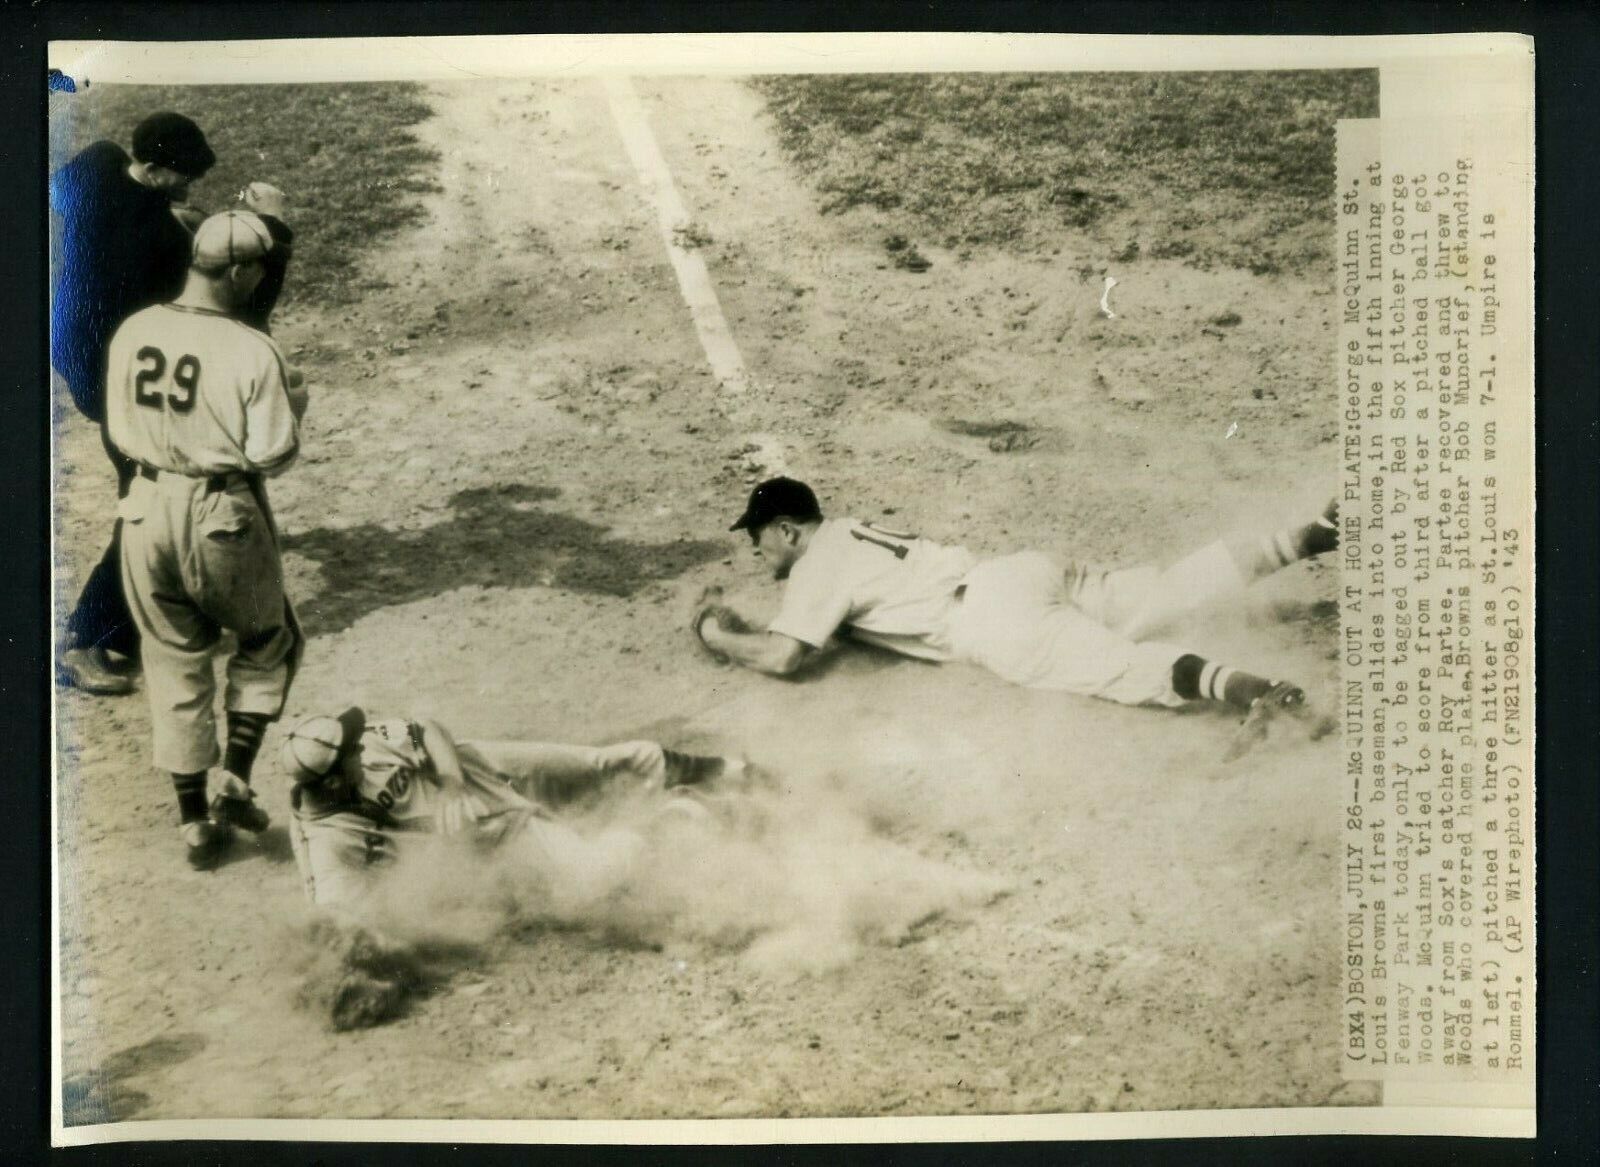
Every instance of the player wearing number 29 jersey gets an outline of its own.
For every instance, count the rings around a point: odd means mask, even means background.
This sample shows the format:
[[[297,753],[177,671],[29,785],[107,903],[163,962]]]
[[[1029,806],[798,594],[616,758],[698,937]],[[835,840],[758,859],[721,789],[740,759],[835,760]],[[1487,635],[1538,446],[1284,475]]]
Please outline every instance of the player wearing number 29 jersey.
[[[211,217],[198,227],[185,289],[175,301],[136,312],[120,326],[109,345],[107,414],[110,440],[137,468],[119,510],[123,523],[121,571],[131,613],[141,632],[157,766],[172,773],[190,863],[206,867],[217,857],[233,825],[262,830],[267,818],[254,804],[248,780],[266,725],[280,715],[303,642],[284,591],[277,535],[262,479],[291,465],[299,449],[298,419],[305,406],[304,392],[291,390],[283,356],[272,340],[235,319],[264,275],[263,258],[274,245],[266,224],[255,214],[234,211]],[[226,658],[227,751],[221,752],[215,724],[213,663],[225,630],[234,634],[235,646]],[[207,771],[221,760],[216,797],[207,803]]]
[[[163,303],[132,315],[113,339],[108,366],[113,378],[109,395],[111,438],[121,451],[148,468],[196,478],[235,471],[273,475],[290,466],[298,452],[298,424],[287,394],[288,375],[283,355],[271,338],[218,311]]]

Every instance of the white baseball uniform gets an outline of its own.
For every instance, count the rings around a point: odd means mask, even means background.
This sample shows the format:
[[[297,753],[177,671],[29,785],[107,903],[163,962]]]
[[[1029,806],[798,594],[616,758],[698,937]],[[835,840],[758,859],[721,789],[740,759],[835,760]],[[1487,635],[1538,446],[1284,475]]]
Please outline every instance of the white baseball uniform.
[[[908,655],[934,661],[963,660],[984,666],[1006,680],[1029,687],[1093,696],[1128,704],[1181,705],[1185,701],[1173,691],[1171,669],[1184,650],[1145,638],[1184,614],[1243,587],[1245,582],[1224,544],[1212,543],[1166,571],[1148,567],[1106,572],[1083,566],[1063,567],[1042,553],[1026,552],[980,561],[966,550],[846,518],[823,520],[791,569],[780,608],[769,629],[820,649],[842,627],[856,638]]]
[[[322,906],[357,906],[376,891],[383,873],[401,859],[412,860],[442,845],[440,811],[448,795],[417,723],[398,718],[368,723],[360,740],[360,777],[354,799],[331,805],[319,799],[314,790],[299,790],[289,833],[308,899]],[[624,779],[642,790],[660,790],[665,784],[667,760],[660,744],[635,740],[599,748],[513,741],[455,742],[467,790],[480,804],[463,832],[471,845],[492,849],[515,839],[538,854],[580,846],[574,829],[553,819],[545,807]]]
[[[302,639],[284,592],[278,541],[261,478],[289,467],[299,451],[298,424],[287,394],[287,365],[274,341],[223,314],[166,303],[137,312],[120,326],[110,344],[107,369],[107,419],[112,443],[141,466],[118,510],[123,521],[122,574],[131,612],[143,636],[142,655],[152,713],[155,764],[175,773],[194,773],[215,765],[220,755],[213,709],[213,657],[224,629],[237,635],[237,647],[227,660],[226,709],[275,717],[280,713],[299,655]]]

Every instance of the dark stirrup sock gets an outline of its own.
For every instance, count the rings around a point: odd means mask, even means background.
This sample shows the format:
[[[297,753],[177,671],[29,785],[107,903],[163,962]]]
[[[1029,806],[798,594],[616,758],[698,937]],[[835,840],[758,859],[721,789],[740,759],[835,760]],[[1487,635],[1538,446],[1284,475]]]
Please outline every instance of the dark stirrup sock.
[[[1247,580],[1255,580],[1271,574],[1300,560],[1314,557],[1335,550],[1338,544],[1337,505],[1336,499],[1328,505],[1323,514],[1311,522],[1299,527],[1285,528],[1270,534],[1240,540],[1231,544],[1236,562]]]
[[[255,760],[261,744],[265,729],[270,720],[266,714],[229,711],[226,716],[228,735],[228,740],[224,758],[224,769],[246,782],[250,780]]]
[[[1247,711],[1254,701],[1272,688],[1273,682],[1257,675],[1204,660],[1195,654],[1186,654],[1173,663],[1172,680],[1174,693],[1188,700],[1214,700]]]
[[[171,773],[180,813],[180,823],[185,824],[206,819],[208,815],[206,796],[206,771],[190,773]]]

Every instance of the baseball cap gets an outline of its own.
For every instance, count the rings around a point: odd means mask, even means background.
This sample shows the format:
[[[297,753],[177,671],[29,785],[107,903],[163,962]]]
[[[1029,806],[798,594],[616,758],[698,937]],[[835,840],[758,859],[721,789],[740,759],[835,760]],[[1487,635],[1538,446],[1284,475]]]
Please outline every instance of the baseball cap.
[[[252,211],[229,210],[209,217],[200,224],[194,235],[191,266],[206,270],[214,270],[260,258],[274,247],[271,234],[264,221]]]
[[[336,717],[324,715],[308,717],[296,725],[287,735],[281,751],[281,759],[285,772],[296,783],[314,785],[326,777],[336,766],[341,755],[359,740],[365,728],[365,713],[358,707],[352,707]]]
[[[814,492],[804,483],[788,477],[778,477],[763,481],[753,489],[743,515],[730,527],[730,531],[745,529],[754,533],[777,517],[786,516],[802,521],[821,519],[822,513]]]
[[[147,117],[135,128],[132,139],[133,154],[136,160],[164,166],[192,179],[201,177],[214,165],[216,158],[202,131],[191,119],[174,112],[160,112]]]

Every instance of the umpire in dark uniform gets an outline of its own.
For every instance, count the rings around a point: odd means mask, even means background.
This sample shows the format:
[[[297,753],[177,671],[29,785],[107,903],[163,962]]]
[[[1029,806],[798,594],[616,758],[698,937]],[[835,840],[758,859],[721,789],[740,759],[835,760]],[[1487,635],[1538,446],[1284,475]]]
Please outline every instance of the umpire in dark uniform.
[[[51,177],[51,207],[62,219],[61,267],[52,302],[51,363],[66,382],[77,409],[101,426],[102,442],[118,476],[119,497],[125,494],[134,466],[113,447],[105,433],[105,358],[110,338],[122,321],[135,311],[175,298],[184,286],[193,240],[183,218],[189,185],[212,168],[216,158],[198,125],[180,114],[163,111],[144,119],[133,132],[131,156],[115,143],[103,140],[87,147]],[[119,571],[120,520],[113,530],[111,544],[85,584],[67,624],[65,649],[58,664],[61,681],[93,694],[116,695],[132,691],[132,679],[113,665],[110,652],[124,658],[128,669],[136,667],[140,638],[129,614]]]

